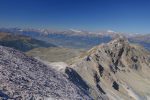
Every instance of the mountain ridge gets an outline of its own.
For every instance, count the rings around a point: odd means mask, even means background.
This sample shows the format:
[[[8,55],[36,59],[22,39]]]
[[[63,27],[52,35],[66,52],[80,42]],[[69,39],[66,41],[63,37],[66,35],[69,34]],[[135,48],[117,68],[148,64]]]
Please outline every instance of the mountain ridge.
[[[120,37],[108,43],[104,43],[96,46],[83,54],[69,61],[71,64],[59,63],[53,63],[53,64],[40,60],[30,57],[19,51],[6,47],[0,46],[0,64],[1,72],[0,79],[2,80],[0,86],[0,91],[1,89],[0,95],[2,99],[29,99],[33,98],[36,99],[40,98],[43,100],[48,98],[61,99],[78,100],[83,99],[94,100],[92,99],[101,100],[120,100],[120,98],[124,100],[148,100],[150,93],[149,83],[150,85],[150,52],[146,50],[142,47],[131,43],[124,37]],[[21,90],[23,92],[17,92]]]
[[[150,53],[142,47],[134,44],[130,44],[128,40],[126,40],[123,38],[118,38],[106,44],[102,44],[93,48],[83,55],[76,58],[76,60],[72,63],[71,68],[73,68],[85,81],[90,87],[91,85],[91,93],[94,98],[94,99],[98,99],[100,94],[106,95],[110,98],[108,99],[119,100],[121,98],[126,100],[127,99],[147,100],[148,99],[150,94],[149,90],[150,90],[149,86],[150,80],[149,70],[150,66]],[[136,85],[135,86],[136,83],[140,83]]]

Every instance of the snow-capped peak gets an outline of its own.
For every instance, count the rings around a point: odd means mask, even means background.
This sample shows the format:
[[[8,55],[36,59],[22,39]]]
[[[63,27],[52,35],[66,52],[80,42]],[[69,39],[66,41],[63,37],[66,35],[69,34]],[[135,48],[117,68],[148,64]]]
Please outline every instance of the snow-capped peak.
[[[83,31],[81,31],[73,29],[70,29],[71,31],[79,33]]]
[[[112,30],[107,30],[107,32],[112,33],[116,32]]]

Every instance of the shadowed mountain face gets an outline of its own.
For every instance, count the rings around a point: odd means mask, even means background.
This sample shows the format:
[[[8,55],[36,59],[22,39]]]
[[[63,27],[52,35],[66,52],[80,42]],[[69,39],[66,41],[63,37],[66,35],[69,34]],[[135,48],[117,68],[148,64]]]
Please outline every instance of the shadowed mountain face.
[[[24,51],[25,52],[35,48],[42,47],[57,47],[54,45],[49,43],[39,40],[31,38],[31,37],[20,35],[9,33],[0,32],[0,45],[14,48],[18,50]]]
[[[18,100],[43,100],[50,99],[73,100],[79,100],[83,99],[85,100],[89,100],[93,99],[89,96],[87,91],[84,91],[80,89],[67,78],[66,75],[59,72],[51,68],[51,66],[44,65],[43,63],[31,57],[26,56],[26,55],[19,51],[9,48],[1,46],[0,47],[0,99],[5,100],[9,99]]]
[[[121,99],[126,100],[130,100],[134,99],[139,100],[148,100],[150,97],[149,98],[150,92],[150,86],[149,88],[150,80],[150,54],[148,51],[137,45],[129,43],[128,40],[125,39],[121,37],[114,40],[106,44],[102,44],[93,48],[84,54],[83,54],[70,62],[72,64],[71,66],[81,77],[89,86],[89,91],[90,89],[91,94],[95,99],[99,99],[102,95],[106,95],[111,100],[119,100]]]

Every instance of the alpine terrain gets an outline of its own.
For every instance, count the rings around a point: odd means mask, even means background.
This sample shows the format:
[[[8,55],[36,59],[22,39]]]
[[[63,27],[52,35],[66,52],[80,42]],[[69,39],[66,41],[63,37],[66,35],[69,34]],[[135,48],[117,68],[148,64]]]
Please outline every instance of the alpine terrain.
[[[59,62],[51,63],[40,59],[36,59],[32,57],[30,57],[23,53],[19,51],[6,47],[0,46],[0,95],[1,99],[5,100],[9,99],[18,100],[52,100],[98,100],[149,100],[150,98],[150,53],[142,47],[136,44],[133,44],[123,37],[120,37],[113,40],[108,43],[102,44],[94,47],[88,51],[81,54],[81,55],[71,59],[67,63]]]
[[[85,99],[90,100],[91,98],[86,92],[80,89],[70,81],[68,80],[67,76],[57,71],[56,71],[49,66],[45,65],[41,62],[31,57],[26,56],[26,55],[19,51],[9,48],[1,46],[0,47],[0,100],[47,100],[53,100],[57,99],[62,100],[78,100]]]
[[[77,72],[88,85],[89,86],[89,90],[91,94],[95,100],[102,99],[103,99],[102,95],[106,95],[110,100],[149,100],[150,98],[150,68],[150,53],[142,47],[141,46],[129,43],[128,40],[127,40],[122,37],[120,37],[106,44],[102,44],[93,48],[87,52],[78,57],[77,58],[70,61],[71,67],[73,69]]]

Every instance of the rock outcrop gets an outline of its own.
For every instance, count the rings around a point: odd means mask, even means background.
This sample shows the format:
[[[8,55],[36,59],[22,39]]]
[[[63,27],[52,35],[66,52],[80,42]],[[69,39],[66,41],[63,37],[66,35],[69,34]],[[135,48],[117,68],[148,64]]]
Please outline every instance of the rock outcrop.
[[[71,66],[81,77],[84,81],[88,84],[91,95],[96,99],[107,99],[107,97],[111,100],[121,100],[119,99],[128,100],[133,99],[142,100],[146,100],[149,98],[150,92],[150,85],[149,87],[150,81],[150,53],[144,49],[140,46],[133,44],[129,43],[125,38],[121,37],[120,37],[106,44],[102,44],[98,46],[93,48],[84,54],[83,54],[75,59]]]
[[[0,99],[3,100],[11,99],[14,100],[51,100],[55,99],[60,100],[82,100],[80,99],[88,100],[92,100],[92,98],[84,91],[79,88],[68,79],[66,75],[59,72],[55,70],[49,66],[45,65],[41,62],[31,57],[26,56],[25,54],[19,51],[9,48],[1,46],[0,47]]]
[[[141,46],[129,43],[125,38],[121,37],[106,44],[102,44],[93,48],[87,52],[69,61],[70,65],[60,62],[51,64],[45,61],[40,60],[27,56],[23,53],[19,51],[9,48],[1,46],[0,47],[0,99],[28,100],[37,100],[41,99],[43,100],[47,99],[70,100],[94,100],[92,99],[99,100],[148,100],[150,97],[150,85],[149,87],[150,81],[150,53]]]

